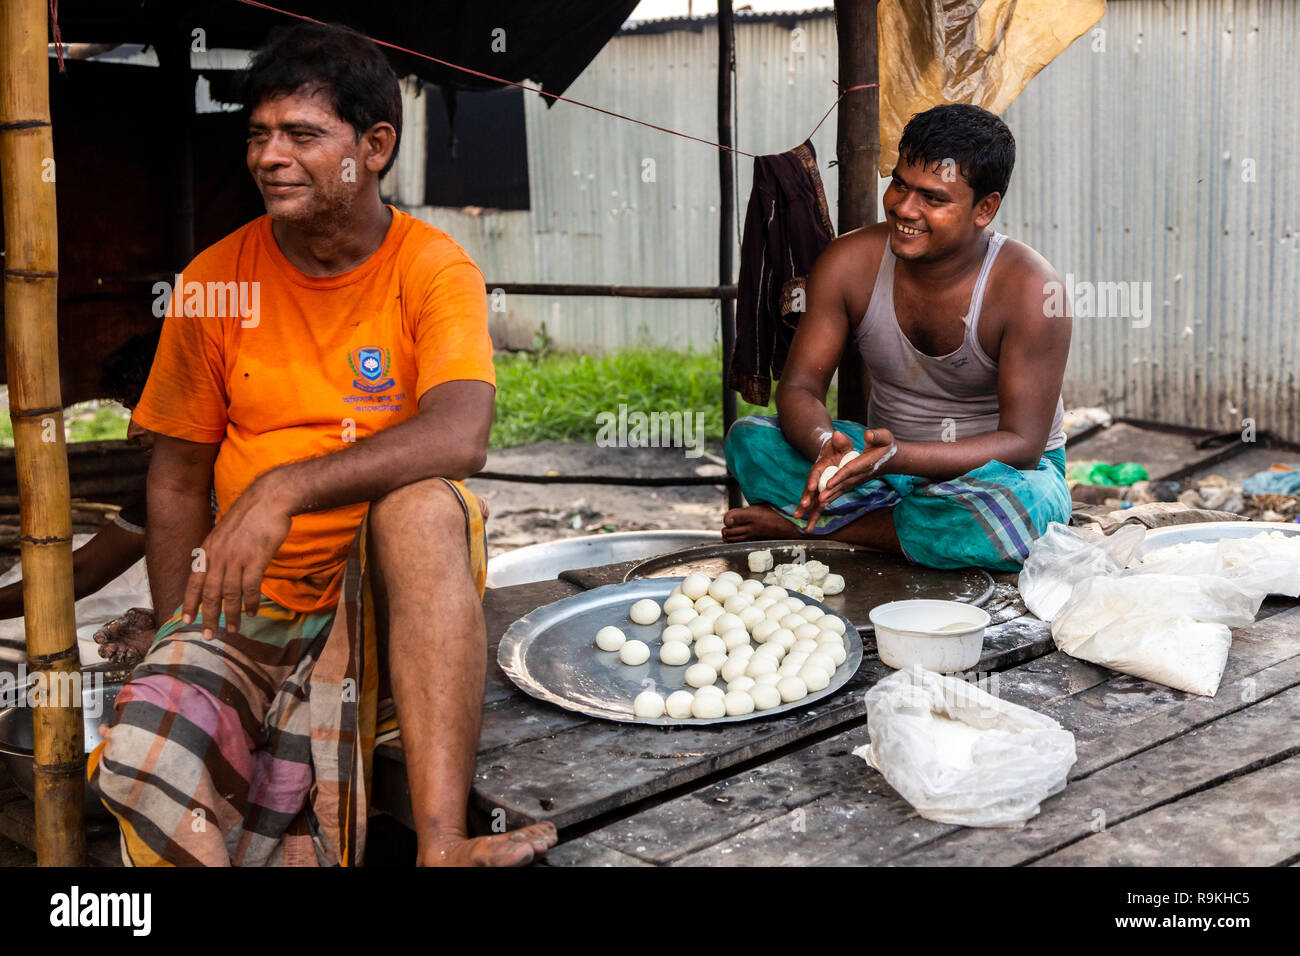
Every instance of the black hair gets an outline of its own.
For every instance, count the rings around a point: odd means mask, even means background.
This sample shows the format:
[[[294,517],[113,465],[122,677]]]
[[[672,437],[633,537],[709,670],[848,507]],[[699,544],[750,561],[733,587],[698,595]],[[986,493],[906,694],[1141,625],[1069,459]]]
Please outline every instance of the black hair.
[[[160,337],[161,330],[134,336],[107,357],[102,373],[101,384],[107,396],[132,409],[138,404],[150,372]]]
[[[305,87],[319,89],[326,94],[335,113],[354,128],[358,141],[363,133],[379,122],[389,122],[397,133],[393,153],[380,175],[386,174],[396,160],[402,129],[402,100],[398,79],[386,57],[375,43],[350,28],[338,25],[301,24],[272,31],[266,42],[255,54],[240,83],[240,100],[250,111],[270,97],[297,92]]]
[[[997,115],[974,105],[944,104],[914,115],[906,125],[899,143],[899,156],[908,163],[927,167],[950,160],[956,163],[964,179],[973,190],[975,203],[994,191],[1005,197],[1015,161],[1015,140],[1009,128]]]

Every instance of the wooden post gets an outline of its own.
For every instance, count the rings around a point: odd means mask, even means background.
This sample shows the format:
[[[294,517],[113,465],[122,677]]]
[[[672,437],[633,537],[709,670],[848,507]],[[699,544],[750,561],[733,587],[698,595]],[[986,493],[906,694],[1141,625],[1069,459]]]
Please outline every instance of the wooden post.
[[[877,167],[879,156],[879,108],[878,87],[851,92],[843,98],[837,115],[838,207],[838,232],[842,234],[877,221]],[[877,0],[836,0],[835,5],[839,56],[839,82],[842,89],[878,82],[877,19]],[[865,423],[870,380],[857,349],[849,342],[838,370],[838,418]]]
[[[719,0],[717,24],[718,30],[717,119],[719,145],[732,147],[732,65],[734,57],[734,26],[731,0]],[[734,204],[733,197],[735,186],[734,154],[729,148],[719,149],[720,213],[719,250],[719,286],[730,286],[733,282],[734,220]],[[735,307],[732,298],[720,298],[720,307],[723,360],[722,392],[724,436],[737,418],[736,393],[727,386],[725,370],[735,344]],[[741,507],[742,497],[737,482],[730,477],[727,482],[728,508]]]
[[[39,865],[80,866],[85,856],[83,809],[85,767],[78,652],[75,632],[68,466],[64,438],[57,344],[57,237],[55,175],[48,90],[47,5],[46,0],[4,0],[0,5],[0,177],[5,229],[4,291],[7,369],[19,488],[25,627],[29,670],[50,692],[34,708],[36,850]]]

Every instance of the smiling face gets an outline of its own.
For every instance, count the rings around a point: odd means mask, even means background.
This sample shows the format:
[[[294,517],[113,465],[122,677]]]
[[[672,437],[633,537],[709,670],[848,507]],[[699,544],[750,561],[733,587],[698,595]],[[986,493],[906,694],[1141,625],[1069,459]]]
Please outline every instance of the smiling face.
[[[325,92],[302,89],[292,94],[283,94],[266,98],[250,112],[247,164],[272,219],[302,225],[345,221],[354,202],[368,190],[377,190],[378,173],[383,167],[393,146],[392,126],[382,122],[359,138],[354,128],[335,113]]]
[[[918,262],[938,261],[960,253],[976,240],[993,219],[1001,200],[997,193],[988,194],[975,203],[973,190],[955,166],[913,164],[900,157],[882,202],[887,222],[891,225],[890,237],[891,251],[901,259]]]

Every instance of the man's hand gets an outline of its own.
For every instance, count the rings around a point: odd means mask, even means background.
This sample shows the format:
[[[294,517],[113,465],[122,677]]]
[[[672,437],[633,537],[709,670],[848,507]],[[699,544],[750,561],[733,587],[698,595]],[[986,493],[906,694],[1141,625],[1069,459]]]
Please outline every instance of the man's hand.
[[[877,469],[896,446],[891,432],[886,429],[867,429],[863,451],[835,473],[819,493],[818,486],[822,474],[829,466],[838,464],[846,453],[854,451],[852,440],[841,432],[834,432],[830,441],[826,442],[818,459],[814,464],[798,508],[794,512],[795,517],[807,517],[809,530],[814,527],[824,508],[841,495],[868,480],[875,478]]]
[[[203,543],[199,570],[191,571],[182,607],[184,624],[189,624],[202,611],[204,639],[212,638],[224,608],[227,634],[238,632],[241,601],[249,617],[256,615],[260,602],[260,584],[266,569],[291,530],[291,501],[282,482],[273,471],[263,475],[246,488],[225,516],[212,530]]]

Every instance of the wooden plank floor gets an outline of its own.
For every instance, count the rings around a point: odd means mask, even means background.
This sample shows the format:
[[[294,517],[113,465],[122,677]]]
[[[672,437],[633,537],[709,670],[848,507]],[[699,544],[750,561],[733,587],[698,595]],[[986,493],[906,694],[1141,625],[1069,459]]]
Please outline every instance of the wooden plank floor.
[[[1214,699],[1184,694],[1054,653],[997,674],[999,696],[1053,715],[1076,734],[1078,757],[1067,787],[1021,830],[962,828],[924,820],[851,750],[867,742],[866,728],[860,725],[815,744],[710,783],[564,842],[547,856],[549,865],[690,864],[766,865],[853,864],[944,865],[1105,864],[1289,864],[1300,854],[1300,828],[1294,811],[1300,736],[1293,731],[1300,714],[1300,608],[1270,602],[1270,616],[1237,631],[1221,688]]]

